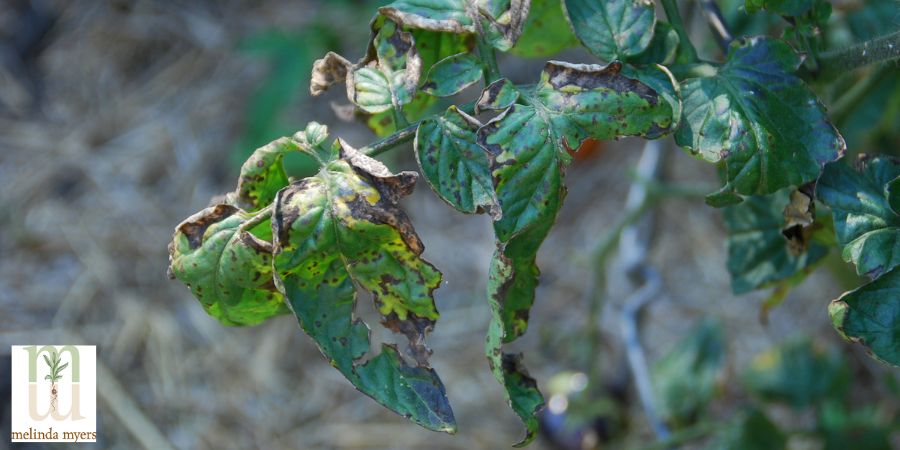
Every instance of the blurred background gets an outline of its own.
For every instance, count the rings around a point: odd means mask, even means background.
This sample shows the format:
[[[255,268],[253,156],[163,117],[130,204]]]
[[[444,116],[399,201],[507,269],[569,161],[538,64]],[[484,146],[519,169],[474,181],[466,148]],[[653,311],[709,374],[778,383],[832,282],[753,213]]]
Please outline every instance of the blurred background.
[[[483,292],[493,243],[488,217],[466,217],[445,206],[423,182],[404,204],[426,246],[425,257],[444,272],[444,284],[435,294],[442,316],[430,338],[431,362],[444,381],[460,426],[453,437],[420,429],[356,392],[321,356],[290,315],[250,328],[225,327],[206,315],[185,286],[166,277],[168,242],[177,223],[233,187],[241,163],[256,147],[305,127],[312,119],[329,125],[332,134],[360,147],[376,139],[364,123],[338,120],[331,105],[346,103],[340,88],[314,100],[307,94],[311,63],[330,49],[357,59],[368,42],[368,22],[381,2],[288,0],[79,1],[1,0],[0,5],[0,401],[0,448],[7,446],[10,344],[89,344],[98,345],[98,447],[122,449],[329,449],[502,449],[519,440],[524,432],[488,369],[482,348],[489,315]],[[835,254],[765,316],[760,308],[769,291],[733,297],[726,267],[725,231],[720,212],[708,207],[696,193],[717,185],[714,168],[680,151],[663,139],[664,180],[692,188],[657,205],[647,261],[661,272],[662,293],[645,308],[639,326],[659,412],[675,433],[670,448],[774,448],[779,441],[798,449],[898,449],[898,376],[865,355],[861,347],[843,342],[827,321],[826,303],[859,283]],[[591,146],[568,171],[569,194],[557,224],[540,253],[541,282],[528,333],[514,347],[525,351],[527,366],[551,402],[544,433],[530,448],[657,448],[624,361],[618,311],[632,290],[614,252],[605,269],[608,278],[602,310],[587,315],[594,282],[593,252],[620,217],[643,142],[627,139]],[[845,77],[833,91],[816,91],[829,106],[865,76],[865,90],[836,112],[835,120],[854,152],[896,153],[900,148],[900,72],[896,66]],[[881,34],[900,25],[898,1],[838,1],[832,18],[841,25],[827,38],[838,45]],[[719,3],[736,35],[783,29],[777,17],[744,14],[735,0]],[[515,82],[533,83],[543,61],[503,57],[500,66]],[[704,57],[722,58],[692,1],[685,10]],[[392,170],[417,170],[407,146],[384,156]],[[368,297],[361,296],[358,309],[377,335],[393,339],[378,323]],[[595,63],[587,52],[567,49],[558,59]],[[300,177],[309,167],[300,159],[289,161],[290,172]]]

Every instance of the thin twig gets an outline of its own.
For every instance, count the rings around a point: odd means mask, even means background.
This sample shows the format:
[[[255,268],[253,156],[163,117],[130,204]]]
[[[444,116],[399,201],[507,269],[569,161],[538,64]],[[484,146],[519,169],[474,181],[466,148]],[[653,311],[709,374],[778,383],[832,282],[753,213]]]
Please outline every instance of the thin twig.
[[[251,217],[240,225],[239,230],[241,232],[247,231],[269,219],[272,215],[274,210],[274,204],[271,204],[258,211],[255,215]]]

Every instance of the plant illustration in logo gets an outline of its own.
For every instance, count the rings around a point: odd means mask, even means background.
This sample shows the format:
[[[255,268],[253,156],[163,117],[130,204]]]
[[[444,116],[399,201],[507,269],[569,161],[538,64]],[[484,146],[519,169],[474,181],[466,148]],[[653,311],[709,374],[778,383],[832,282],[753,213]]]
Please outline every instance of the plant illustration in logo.
[[[68,362],[60,365],[61,359],[59,353],[54,351],[49,359],[45,353],[43,356],[46,363],[50,369],[50,374],[45,376],[45,379],[51,381],[51,385],[50,406],[53,411],[57,411],[58,399],[58,392],[57,383],[62,377],[61,372],[68,366]]]

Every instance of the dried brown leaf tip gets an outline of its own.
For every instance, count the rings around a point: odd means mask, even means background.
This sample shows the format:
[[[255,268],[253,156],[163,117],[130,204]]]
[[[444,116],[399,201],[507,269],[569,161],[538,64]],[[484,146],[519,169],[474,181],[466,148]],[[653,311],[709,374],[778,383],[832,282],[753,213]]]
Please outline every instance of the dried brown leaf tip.
[[[812,232],[812,227],[815,217],[815,204],[813,193],[815,189],[814,184],[807,184],[790,193],[790,202],[786,205],[783,213],[785,224],[782,229],[782,233],[788,242],[788,248],[793,255],[798,255],[806,251],[808,245],[808,241]]]
[[[314,96],[319,95],[333,85],[339,83],[345,82],[349,73],[353,70],[353,64],[343,57],[333,52],[328,52],[323,58],[319,59],[314,62],[311,76],[310,89],[310,94]]]

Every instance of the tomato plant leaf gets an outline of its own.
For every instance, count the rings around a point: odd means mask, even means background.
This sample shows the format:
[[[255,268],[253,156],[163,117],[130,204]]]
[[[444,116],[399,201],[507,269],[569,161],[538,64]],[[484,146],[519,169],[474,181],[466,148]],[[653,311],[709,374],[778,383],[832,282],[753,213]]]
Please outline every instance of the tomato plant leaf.
[[[801,62],[799,57],[784,41],[763,37],[735,40],[730,47],[728,59],[715,76],[687,79],[681,85],[684,110],[682,125],[676,135],[677,143],[700,158],[721,165],[727,182],[725,188],[716,195],[732,202],[735,195],[766,195],[791,185],[799,186],[815,180],[826,163],[838,159],[846,149],[843,138],[828,120],[824,108],[813,94],[793,72]]]
[[[531,2],[530,0],[474,0],[474,9],[478,14],[478,25],[475,29],[481,28],[480,32],[493,47],[501,51],[508,51],[515,45],[522,33],[529,14]]]
[[[606,1],[588,0],[564,0],[563,4],[566,16],[575,34],[581,42],[592,54],[605,61],[624,60],[641,53],[649,46],[653,35],[656,18],[653,2],[644,0],[610,0]]]
[[[501,78],[487,86],[483,91],[476,104],[475,109],[476,113],[479,114],[484,111],[495,111],[504,110],[517,101],[519,97],[519,91],[512,82],[505,78]]]
[[[889,157],[874,157],[860,160],[856,169],[842,162],[827,165],[817,185],[817,194],[820,200],[831,208],[838,242],[843,249],[843,259],[854,263],[859,274],[874,278],[900,264],[900,216],[890,207],[891,186],[900,173],[900,161]]]
[[[839,353],[822,349],[806,339],[788,341],[783,345],[769,349],[755,356],[746,372],[742,376],[743,383],[750,392],[764,400],[781,402],[799,410],[822,402],[829,398],[841,398],[849,386],[850,375],[846,367],[846,363]]]
[[[450,56],[436,63],[429,72],[421,89],[427,93],[439,97],[446,97],[454,95],[482,79],[482,66],[478,57],[470,53],[462,53]]]
[[[816,243],[809,243],[806,249],[793,248],[782,232],[787,224],[785,217],[785,208],[790,205],[791,189],[785,189],[767,196],[758,196],[748,197],[743,203],[725,208],[723,212],[729,234],[727,240],[728,256],[727,267],[731,276],[733,293],[738,295],[757,289],[768,287],[779,281],[785,280],[799,273],[824,257],[828,249]]]
[[[578,45],[578,41],[572,32],[567,23],[559,0],[532,0],[522,34],[517,41],[514,47],[510,49],[510,53],[521,57],[534,58],[551,56],[565,49]]]
[[[432,293],[440,284],[442,274],[420,256],[424,249],[408,218],[398,206],[399,198],[410,193],[416,180],[414,171],[392,175],[385,166],[339,142],[340,159],[329,161],[317,175],[293,183],[279,193],[276,199],[273,225],[276,280],[292,307],[304,331],[313,338],[325,356],[358,389],[388,408],[429,429],[450,432],[455,431],[455,423],[442,383],[427,361],[430,351],[425,345],[425,334],[431,330],[438,316]],[[407,363],[394,345],[383,345],[380,354],[360,363],[370,346],[367,326],[353,316],[358,287],[371,292],[386,327],[408,337],[408,352],[415,365]]]
[[[232,205],[221,204],[209,207],[191,216],[178,225],[169,248],[170,267],[169,274],[187,285],[209,315],[228,325],[255,325],[273,316],[289,312],[282,296],[274,287],[272,271],[272,244],[256,237],[240,227],[252,216]]]
[[[653,36],[650,42],[643,51],[627,58],[628,62],[634,64],[671,64],[675,59],[680,41],[678,34],[667,22],[657,22],[654,27]]]
[[[699,418],[700,414],[713,397],[715,393],[717,381],[722,374],[726,357],[725,340],[720,326],[712,320],[704,320],[696,326],[690,334],[674,346],[672,350],[653,366],[652,381],[658,395],[660,411],[669,422],[678,425],[687,425]]]
[[[829,304],[829,312],[833,325],[846,339],[866,346],[872,356],[881,361],[894,366],[900,366],[900,295],[900,269],[895,267],[873,281],[843,295]]]
[[[445,113],[425,120],[418,127],[414,143],[416,157],[423,174],[432,189],[443,200],[461,212],[469,214],[487,212],[497,219],[501,215],[493,189],[488,153],[476,143],[476,132],[480,124],[477,120],[459,110],[454,106],[450,106]]]

